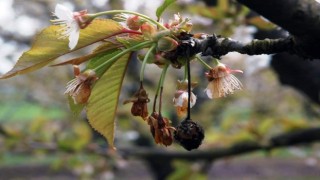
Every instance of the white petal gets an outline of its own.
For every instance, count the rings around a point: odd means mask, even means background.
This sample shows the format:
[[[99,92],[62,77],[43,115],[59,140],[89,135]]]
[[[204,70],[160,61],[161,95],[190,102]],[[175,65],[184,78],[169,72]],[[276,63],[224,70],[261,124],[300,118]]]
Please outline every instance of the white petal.
[[[64,20],[72,20],[73,18],[73,12],[64,6],[60,4],[57,4],[55,8],[55,14],[59,19]]]
[[[210,89],[205,89],[206,95],[207,93],[208,98],[212,99],[213,98],[212,93]]]
[[[195,104],[196,102],[196,98],[197,99],[195,95],[191,92],[191,100],[190,105],[191,109]]]
[[[175,106],[177,106],[182,107],[183,105],[184,98],[183,100],[182,95],[182,94],[177,98],[175,100]]]
[[[72,29],[72,32],[70,33],[69,40],[69,46],[70,50],[74,49],[76,46],[78,42],[80,33],[80,29],[78,28]]]
[[[203,91],[205,91],[208,97],[208,98],[213,99],[213,90],[214,92],[213,88],[214,90],[214,85],[212,80],[210,83],[209,81],[207,88]]]

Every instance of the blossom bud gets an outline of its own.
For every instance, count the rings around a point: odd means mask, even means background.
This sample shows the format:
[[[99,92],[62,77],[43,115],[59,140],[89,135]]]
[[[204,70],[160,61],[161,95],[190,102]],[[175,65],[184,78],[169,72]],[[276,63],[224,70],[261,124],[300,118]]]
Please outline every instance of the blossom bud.
[[[148,39],[152,39],[152,37],[156,32],[156,31],[155,27],[151,25],[148,23],[143,23],[140,28],[142,33],[144,37]]]
[[[128,18],[126,22],[129,29],[134,30],[139,30],[143,22],[140,18],[139,16],[135,15],[136,16],[132,16]]]
[[[171,51],[177,48],[178,44],[178,42],[172,38],[170,37],[163,37],[159,39],[157,43],[157,47],[159,51]]]

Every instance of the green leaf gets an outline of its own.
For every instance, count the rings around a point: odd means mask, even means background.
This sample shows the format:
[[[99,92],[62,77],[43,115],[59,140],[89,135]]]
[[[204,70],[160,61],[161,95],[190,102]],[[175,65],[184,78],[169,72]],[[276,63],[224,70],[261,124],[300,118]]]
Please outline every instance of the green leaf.
[[[108,51],[101,54],[91,59],[89,63],[87,65],[86,69],[94,69],[103,63],[121,52],[123,51],[119,49],[114,49],[109,51]],[[111,62],[106,65],[102,67],[104,68],[100,68],[94,72],[96,73],[96,74],[99,78],[114,64]]]
[[[76,50],[94,43],[105,39],[115,34],[118,34],[123,28],[120,24],[112,20],[107,19],[105,20],[100,19],[96,19],[86,28],[80,31],[80,36],[78,44],[74,50],[69,50],[68,43],[68,39],[61,39],[61,35],[58,34],[62,27],[54,25],[48,27],[38,34],[33,44],[31,49],[23,54],[13,68],[8,72],[0,77],[0,79],[4,79],[20,74],[31,72],[40,68],[46,65],[58,57]]]
[[[71,110],[73,114],[73,118],[76,119],[78,119],[79,116],[83,109],[84,109],[85,105],[83,104],[75,104],[73,98],[70,96],[68,96],[68,101],[70,109]]]
[[[122,44],[127,48],[131,47],[145,41],[143,36],[137,35],[133,36],[129,36],[121,37],[116,37],[116,40],[120,43]],[[139,50],[138,48],[137,50]]]
[[[115,55],[121,52],[121,50],[117,49],[112,49],[105,52],[98,54],[100,55],[95,55],[95,57],[92,57],[87,65],[86,70],[89,69],[93,69],[98,66],[105,61],[109,59]],[[75,104],[73,98],[70,96],[68,96],[68,100],[70,109],[73,113],[74,119],[77,119],[84,108],[85,106],[85,104]],[[110,63],[96,71],[96,75],[100,78],[104,73],[107,69],[111,67],[112,63]],[[72,60],[68,60],[70,61],[65,62],[63,63],[68,63]],[[100,50],[100,45],[97,49],[99,48]],[[89,56],[88,54],[87,56]]]
[[[126,54],[117,60],[101,77],[94,86],[90,97],[87,106],[87,114],[89,122],[92,127],[106,138],[110,146],[114,147],[115,122],[115,116],[117,108],[118,101],[123,79],[124,77],[126,68],[130,58],[130,54]]]
[[[50,66],[58,66],[71,64],[76,65],[78,65],[87,61],[97,56],[99,56],[105,52],[122,47],[122,46],[124,46],[119,43],[107,42],[103,44],[102,44],[95,49],[94,50],[92,53],[87,55],[75,58],[62,62],[52,65]]]
[[[175,0],[164,0],[163,4],[159,7],[157,8],[156,13],[157,18],[160,19],[160,18],[162,14],[168,6],[177,1]]]

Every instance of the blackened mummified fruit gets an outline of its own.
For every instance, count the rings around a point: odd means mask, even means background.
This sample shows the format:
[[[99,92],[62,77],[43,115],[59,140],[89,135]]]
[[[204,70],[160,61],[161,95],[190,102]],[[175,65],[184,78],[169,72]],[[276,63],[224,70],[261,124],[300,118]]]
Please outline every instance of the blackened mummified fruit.
[[[186,150],[190,151],[194,149],[196,149],[201,145],[202,141],[204,138],[204,131],[202,127],[195,122],[191,120],[185,120],[181,122],[181,123],[176,129],[175,133],[174,131],[174,136],[175,140],[179,142],[181,146],[183,146]]]

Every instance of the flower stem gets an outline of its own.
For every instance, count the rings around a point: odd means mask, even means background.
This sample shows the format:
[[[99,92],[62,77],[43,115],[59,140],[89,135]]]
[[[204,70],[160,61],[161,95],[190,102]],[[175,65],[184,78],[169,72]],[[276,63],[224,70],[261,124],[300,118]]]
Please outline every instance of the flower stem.
[[[188,69],[186,64],[184,67],[184,76],[183,81],[187,81],[188,79]]]
[[[142,82],[144,78],[144,74],[146,65],[149,57],[153,50],[155,49],[156,45],[157,44],[153,44],[149,50],[147,52],[143,60],[142,66],[140,72],[140,81]]]
[[[191,76],[190,67],[190,63],[189,54],[187,54],[187,70],[188,74],[187,72],[188,76],[188,105],[187,114],[187,118],[185,119],[190,120],[191,120]]]
[[[164,79],[164,78],[166,74],[166,72],[168,68],[169,64],[166,64],[163,69],[158,83],[156,92],[154,100],[153,111],[154,113],[156,108],[156,103],[160,88],[163,87]]]
[[[211,69],[213,68],[205,62],[204,61],[201,57],[201,56],[202,55],[198,54],[195,56],[197,60],[207,68],[210,70]]]
[[[159,115],[161,115],[162,103],[162,95],[163,91],[163,87],[162,85],[160,89],[160,93],[159,106]]]
[[[164,82],[167,70],[169,66],[169,64],[166,64],[163,69],[160,80],[160,87],[163,87]],[[160,89],[157,89],[157,93],[159,90]]]
[[[89,15],[93,17],[94,18],[95,18],[99,16],[113,14],[123,13],[127,14],[131,14],[139,16],[154,24],[163,29],[168,29],[160,23],[153,19],[147,16],[136,12],[124,10],[110,10],[112,11],[108,11],[100,12],[95,14],[91,14]]]
[[[212,57],[214,65],[217,66],[220,64],[221,64],[219,60],[215,58]]]
[[[143,42],[131,47],[124,50],[118,54],[109,59],[92,70],[96,71],[100,69],[101,68],[102,68],[109,63],[112,63],[113,62],[122,56],[131,51],[133,51],[137,49],[141,49],[146,46],[150,45],[154,42],[149,41]]]

